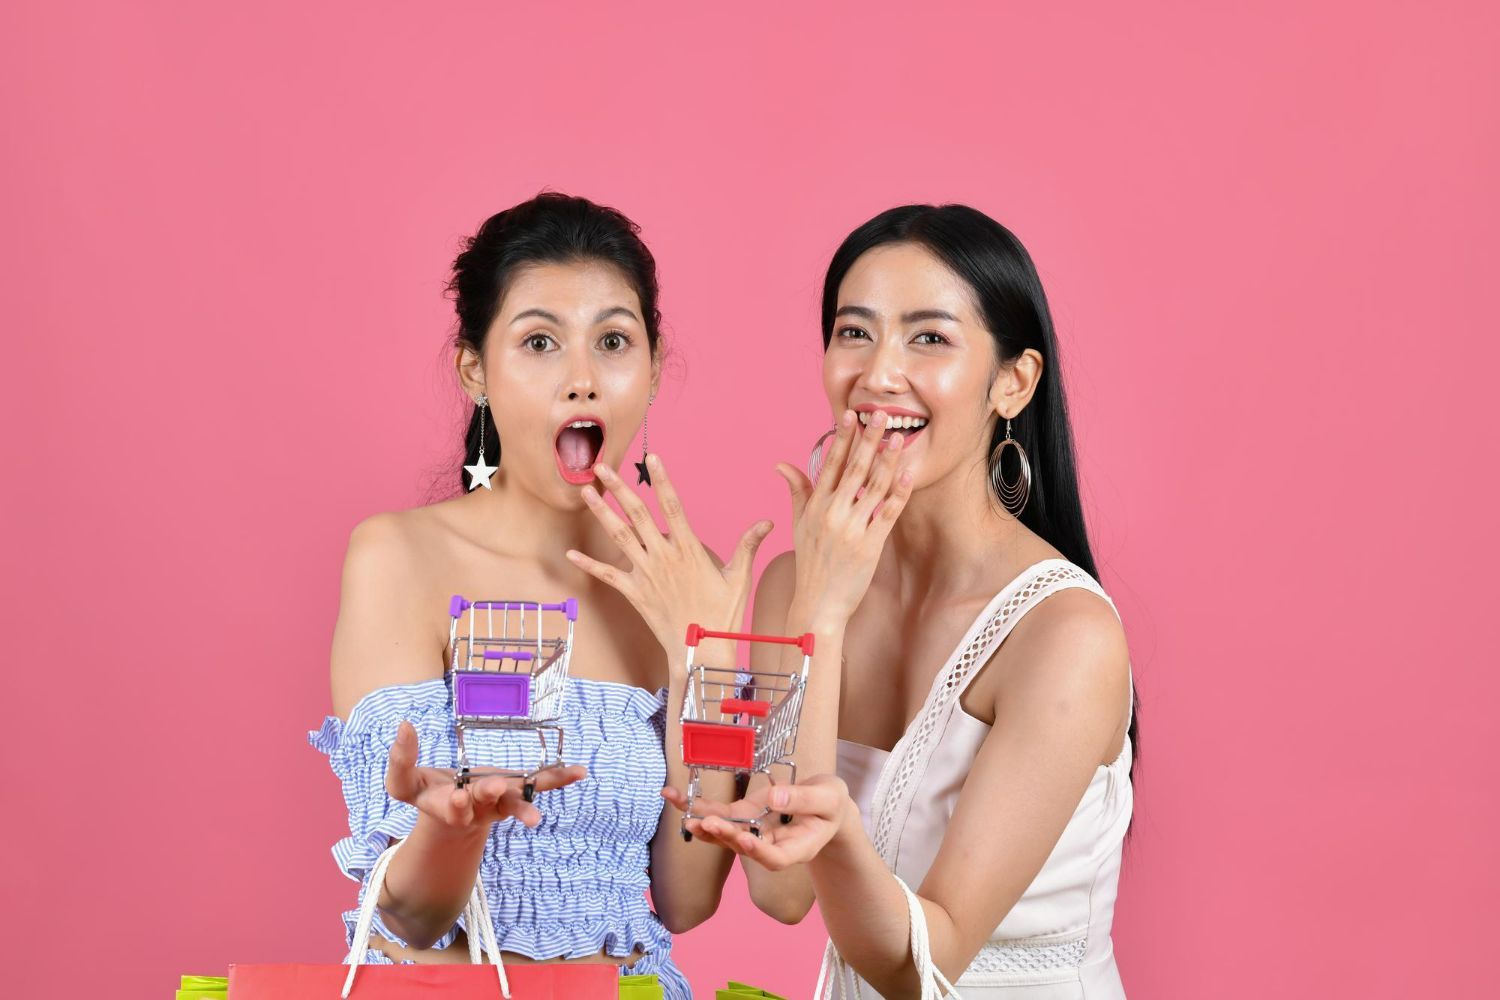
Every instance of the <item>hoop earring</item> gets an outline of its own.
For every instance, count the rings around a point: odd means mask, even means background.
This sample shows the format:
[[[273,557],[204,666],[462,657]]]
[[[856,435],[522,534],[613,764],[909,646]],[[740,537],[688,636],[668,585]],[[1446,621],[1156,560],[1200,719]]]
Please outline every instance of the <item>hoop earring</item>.
[[[1032,474],[1029,459],[1024,449],[1011,435],[1011,420],[1007,418],[1005,439],[998,444],[990,456],[989,471],[990,484],[1002,504],[1011,515],[1018,518],[1025,507],[1029,498]],[[1007,483],[1004,478],[1001,465],[1003,454],[1007,446],[1013,447],[1020,462],[1020,476],[1012,483]]]
[[[487,465],[485,445],[485,429],[487,421],[487,395],[481,394],[476,401],[479,412],[480,435],[478,460],[474,464],[463,467],[472,476],[468,490],[472,491],[482,484],[487,489],[493,490],[491,479],[498,467]]]
[[[647,463],[649,455],[649,409],[655,397],[648,397],[648,408],[643,419],[642,442],[642,460],[634,464],[638,472],[638,483],[651,486],[651,481]]]
[[[824,450],[825,444],[836,432],[838,428],[831,428],[818,438],[811,452],[808,463],[808,473],[810,481],[815,484],[820,474],[824,458]]]

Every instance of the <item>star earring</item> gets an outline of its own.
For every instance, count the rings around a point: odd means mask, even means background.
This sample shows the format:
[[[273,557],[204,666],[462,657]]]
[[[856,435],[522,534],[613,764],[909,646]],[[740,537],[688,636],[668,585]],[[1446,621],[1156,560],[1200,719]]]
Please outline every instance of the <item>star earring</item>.
[[[649,455],[649,408],[655,397],[651,396],[648,400],[648,410],[643,420],[642,441],[642,460],[634,464],[638,472],[638,483],[651,486],[650,476],[646,461]]]
[[[492,491],[492,476],[499,467],[487,465],[485,446],[485,428],[488,421],[487,408],[487,395],[481,394],[477,400],[480,433],[477,463],[463,467],[472,477],[468,488],[470,492],[481,485]]]

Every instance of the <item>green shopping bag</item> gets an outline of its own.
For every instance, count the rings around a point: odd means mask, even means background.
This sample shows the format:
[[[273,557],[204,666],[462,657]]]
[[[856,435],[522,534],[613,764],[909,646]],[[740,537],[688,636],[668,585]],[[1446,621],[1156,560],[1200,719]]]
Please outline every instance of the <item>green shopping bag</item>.
[[[228,979],[224,977],[217,977],[182,975],[180,985],[175,994],[175,1000],[227,1000]]]
[[[726,987],[716,991],[715,1000],[786,1000],[780,996],[750,985],[735,981],[729,981]]]
[[[663,1000],[664,992],[656,974],[624,975],[619,979],[619,1000]]]

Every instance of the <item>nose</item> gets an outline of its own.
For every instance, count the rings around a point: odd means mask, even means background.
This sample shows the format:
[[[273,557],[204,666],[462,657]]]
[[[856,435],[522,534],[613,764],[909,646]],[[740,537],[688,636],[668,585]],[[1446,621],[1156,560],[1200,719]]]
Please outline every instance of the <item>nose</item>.
[[[574,362],[569,371],[565,387],[566,398],[571,402],[584,400],[591,401],[597,399],[594,374],[589,358],[585,355]]]
[[[872,393],[899,393],[905,391],[907,384],[904,373],[904,359],[898,337],[883,338],[869,358],[868,363],[861,372],[858,382],[860,387]]]

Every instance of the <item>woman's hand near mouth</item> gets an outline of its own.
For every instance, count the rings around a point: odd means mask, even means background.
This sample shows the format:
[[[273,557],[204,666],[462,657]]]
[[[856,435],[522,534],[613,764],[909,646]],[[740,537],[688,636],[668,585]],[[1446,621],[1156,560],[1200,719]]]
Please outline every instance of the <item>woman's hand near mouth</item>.
[[[748,599],[755,553],[774,525],[768,520],[758,521],[743,534],[729,562],[722,567],[697,538],[688,523],[681,502],[659,456],[652,454],[646,460],[667,526],[666,534],[659,529],[648,507],[614,470],[601,462],[593,467],[600,481],[617,500],[628,521],[616,514],[592,486],[583,487],[582,498],[632,565],[628,572],[571,549],[566,556],[589,574],[619,591],[641,614],[668,655],[674,683],[687,667],[679,661],[684,652],[687,626],[696,623],[712,630],[739,631]]]
[[[875,412],[864,427],[858,426],[854,411],[842,413],[834,440],[815,485],[796,467],[783,462],[776,468],[788,484],[793,508],[797,606],[808,616],[803,624],[817,631],[825,627],[842,629],[868,590],[884,543],[911,494],[911,473],[899,467],[905,436],[899,432],[884,439],[888,418],[884,412]]]

